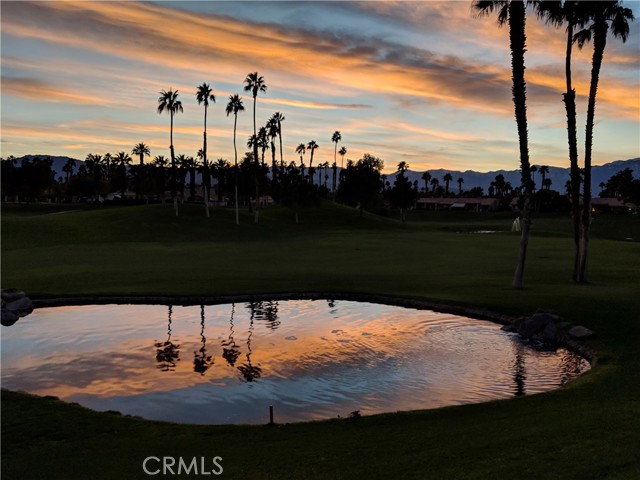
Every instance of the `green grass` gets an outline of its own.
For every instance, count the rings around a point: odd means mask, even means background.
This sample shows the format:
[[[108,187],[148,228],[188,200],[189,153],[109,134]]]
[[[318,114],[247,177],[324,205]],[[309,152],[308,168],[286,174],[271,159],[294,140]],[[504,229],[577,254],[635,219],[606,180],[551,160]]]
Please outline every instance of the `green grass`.
[[[177,219],[168,205],[121,208],[91,208],[2,206],[2,286],[25,289],[32,297],[147,294],[208,296],[245,293],[330,291],[376,293],[486,309],[511,315],[526,314],[538,308],[554,309],[571,322],[587,326],[597,333],[584,343],[600,357],[595,369],[560,390],[530,397],[444,409],[271,427],[202,427],[166,424],[94,412],[58,401],[2,391],[3,478],[145,478],[140,465],[146,456],[222,456],[225,478],[452,478],[532,478],[640,479],[640,362],[637,357],[640,334],[640,218],[633,216],[597,216],[594,221],[589,286],[570,283],[572,250],[569,218],[561,215],[539,216],[534,222],[523,291],[510,290],[519,237],[509,231],[513,213],[475,214],[460,212],[415,212],[408,223],[367,215],[362,220],[354,210],[332,204],[300,211],[300,224],[295,224],[292,210],[276,207],[263,210],[258,226],[245,211],[237,228],[231,209],[215,209],[207,220],[202,207],[184,205]],[[478,230],[500,230],[494,234],[469,233]]]

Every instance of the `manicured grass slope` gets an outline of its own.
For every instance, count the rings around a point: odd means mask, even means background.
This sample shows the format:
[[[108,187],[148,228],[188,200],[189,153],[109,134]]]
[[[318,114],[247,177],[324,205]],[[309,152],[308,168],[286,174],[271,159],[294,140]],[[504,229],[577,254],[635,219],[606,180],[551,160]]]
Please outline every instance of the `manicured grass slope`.
[[[425,213],[406,224],[367,215],[362,219],[351,209],[333,205],[300,211],[300,224],[295,224],[290,209],[275,207],[262,211],[260,225],[244,212],[240,227],[234,226],[232,210],[214,210],[207,220],[201,206],[183,206],[177,220],[168,205],[57,212],[53,209],[2,207],[2,286],[23,288],[33,296],[162,294],[167,295],[208,295],[276,292],[333,291],[379,293],[489,309],[510,314],[529,313],[540,307],[554,309],[568,320],[585,325],[597,332],[586,344],[599,354],[596,369],[560,390],[541,395],[479,405],[306,424],[266,427],[193,427],[150,422],[97,413],[57,401],[3,392],[2,404],[3,478],[145,478],[140,464],[146,456],[223,456],[224,478],[640,478],[640,362],[637,357],[640,328],[640,264],[640,219],[624,215],[595,218],[589,286],[577,286],[570,283],[571,251],[569,219],[557,215],[537,218],[531,243],[523,292],[509,289],[519,237],[509,232],[513,214],[476,215],[441,212]],[[482,229],[507,231],[496,234],[468,233]]]

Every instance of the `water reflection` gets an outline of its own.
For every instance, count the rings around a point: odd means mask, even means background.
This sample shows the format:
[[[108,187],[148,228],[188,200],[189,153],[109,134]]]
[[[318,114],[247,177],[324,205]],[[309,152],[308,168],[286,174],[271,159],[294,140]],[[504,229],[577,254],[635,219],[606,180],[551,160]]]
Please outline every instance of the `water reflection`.
[[[228,339],[222,341],[222,345],[223,349],[222,356],[227,362],[230,367],[234,367],[237,360],[241,353],[239,348],[234,339],[234,325],[235,303],[231,305],[230,325]]]
[[[115,410],[152,419],[192,423],[264,423],[268,405],[274,405],[277,421],[286,422],[345,416],[357,410],[364,415],[389,411],[431,408],[537,393],[558,387],[590,368],[584,359],[566,350],[537,351],[490,323],[445,314],[364,303],[326,300],[177,307],[152,305],[92,306],[39,309],[2,333],[2,387],[45,395],[53,395],[99,410]],[[192,361],[179,362],[183,352],[193,352]],[[166,328],[166,338],[156,339],[163,323]]]
[[[252,352],[251,345],[251,339],[253,334],[254,324],[254,317],[257,311],[253,304],[250,304],[250,310],[251,310],[249,331],[246,344],[247,344],[246,362],[239,366],[238,368],[244,381],[248,382],[252,382],[255,380],[260,378],[262,374],[262,370],[259,365],[253,365],[251,361],[251,356]]]
[[[251,319],[255,318],[257,320],[263,321],[266,327],[272,330],[276,330],[281,323],[278,317],[278,301],[262,301],[249,303],[247,307],[251,312]]]
[[[158,364],[157,368],[163,371],[175,371],[176,364],[179,360],[179,353],[180,345],[173,343],[171,339],[172,333],[171,324],[172,326],[172,313],[173,307],[169,304],[168,309],[167,341],[163,342],[159,342],[155,341],[154,345],[156,348],[156,360]]]
[[[526,374],[525,361],[524,346],[520,340],[514,338],[512,342],[514,353],[513,371],[515,387],[514,392],[515,397],[525,395],[526,391],[525,383],[526,381]]]
[[[205,310],[204,305],[201,305],[201,329],[200,333],[201,341],[201,346],[199,350],[194,352],[194,372],[200,373],[202,376],[212,365],[213,367],[214,362],[211,355],[207,355],[206,342],[206,338],[204,334],[205,326]]]

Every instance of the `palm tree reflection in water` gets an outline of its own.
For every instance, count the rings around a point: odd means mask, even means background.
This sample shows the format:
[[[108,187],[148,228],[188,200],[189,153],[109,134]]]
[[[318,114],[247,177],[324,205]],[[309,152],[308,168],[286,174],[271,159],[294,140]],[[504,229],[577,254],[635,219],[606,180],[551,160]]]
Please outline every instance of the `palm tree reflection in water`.
[[[235,304],[232,304],[232,307],[230,321],[230,331],[229,335],[228,340],[222,341],[222,345],[223,349],[222,356],[227,362],[233,368],[237,360],[240,355],[240,350],[235,342],[234,337],[234,324],[233,322],[235,310]]]
[[[253,303],[248,306],[251,308],[251,314],[249,332],[247,339],[247,348],[246,361],[238,367],[244,381],[248,382],[252,382],[255,380],[260,378],[263,370],[257,365],[253,365],[251,362],[251,355],[252,351],[251,346],[251,339],[253,334],[254,322],[254,318],[256,310]]]
[[[526,370],[524,358],[524,345],[518,340],[514,340],[512,344],[515,350],[515,359],[513,365],[513,371],[515,386],[514,396],[521,396],[526,394],[525,382],[526,380]]]
[[[206,344],[206,338],[204,334],[205,324],[205,320],[204,305],[201,305],[201,330],[200,334],[201,338],[201,347],[199,350],[194,352],[194,372],[200,373],[202,376],[215,363],[211,355],[207,355]]]
[[[251,316],[257,320],[263,320],[268,328],[271,330],[275,330],[280,326],[281,322],[278,317],[278,301],[268,301],[266,302],[255,302],[249,303],[248,307],[251,312]]]
[[[175,370],[176,362],[179,361],[179,351],[180,345],[174,344],[171,340],[172,306],[168,305],[168,327],[167,331],[168,337],[165,342],[155,342],[156,352],[156,359],[158,363],[157,367],[163,371],[171,371]]]

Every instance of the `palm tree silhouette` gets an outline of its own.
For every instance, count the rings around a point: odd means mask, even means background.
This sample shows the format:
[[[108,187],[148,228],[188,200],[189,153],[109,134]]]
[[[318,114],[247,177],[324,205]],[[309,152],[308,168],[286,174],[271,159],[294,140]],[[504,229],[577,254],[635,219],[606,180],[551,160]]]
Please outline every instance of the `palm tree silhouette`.
[[[425,183],[425,193],[429,191],[429,187],[428,186],[431,179],[431,174],[427,171],[426,171],[422,174],[421,178]]]
[[[541,176],[541,190],[544,185],[545,183],[546,176],[549,172],[549,167],[545,165],[542,165],[538,167],[538,172]]]
[[[524,75],[525,70],[524,59],[524,53],[526,49],[526,41],[525,26],[526,22],[525,5],[524,1],[506,0],[476,0],[473,4],[473,8],[481,15],[488,15],[496,11],[498,12],[498,26],[508,24],[512,64],[512,95],[518,134],[521,172],[521,181],[524,191],[524,205],[522,211],[522,226],[518,260],[512,283],[513,288],[519,289],[523,287],[524,270],[531,225],[532,205],[532,196],[534,189],[529,158],[526,107],[526,85]]]
[[[178,90],[174,91],[171,89],[167,91],[161,91],[158,100],[157,113],[161,114],[166,111],[170,114],[170,149],[171,157],[172,179],[171,191],[176,217],[178,215],[176,176],[175,154],[173,142],[173,128],[174,116],[179,112],[183,112],[182,102],[178,100]]]
[[[308,170],[308,174],[311,184],[313,184],[313,168],[312,166],[314,153],[315,149],[319,148],[318,144],[314,141],[316,140],[312,140],[307,144],[306,148],[311,152],[309,167]]]
[[[579,266],[577,278],[578,283],[587,283],[587,269],[591,215],[591,173],[593,134],[596,97],[599,79],[608,32],[612,33],[614,37],[626,42],[629,34],[629,22],[634,20],[633,12],[628,8],[623,7],[619,1],[594,1],[584,5],[591,21],[590,25],[575,35],[579,49],[583,48],[585,44],[593,39],[593,52],[591,77],[587,113],[587,118],[585,134],[585,148],[583,192],[582,222]]]
[[[573,280],[577,281],[580,257],[579,251],[580,245],[580,178],[578,162],[576,116],[576,106],[575,102],[576,92],[572,87],[572,74],[571,69],[572,47],[575,42],[574,29],[583,27],[586,20],[585,3],[573,0],[566,0],[562,2],[536,2],[536,7],[539,15],[545,18],[547,22],[557,26],[566,24],[567,40],[565,60],[565,71],[566,91],[563,95],[567,118],[567,126],[570,167],[570,182],[569,193],[571,198],[573,231],[574,235],[574,257]]]
[[[207,113],[209,102],[215,103],[216,100],[211,88],[207,83],[204,83],[197,87],[196,98],[199,105],[204,105],[204,119],[203,142],[202,155],[204,184],[209,179],[209,170],[207,158]],[[204,199],[206,214],[210,218],[208,189],[205,184],[204,191]]]
[[[462,184],[464,183],[464,179],[461,177],[460,176],[457,180],[457,182],[459,186],[459,194],[461,197],[462,193]]]
[[[269,145],[267,129],[264,125],[258,130],[258,134],[257,138],[258,146],[261,151],[261,164],[264,168],[265,163],[264,160],[265,152]]]
[[[194,372],[199,373],[202,375],[212,366],[214,365],[213,357],[211,355],[207,355],[206,342],[206,338],[204,334],[205,326],[205,316],[204,305],[201,305],[201,329],[200,333],[201,341],[201,346],[199,350],[194,352]]]
[[[344,160],[344,156],[347,154],[347,150],[346,147],[343,146],[338,152],[341,156],[342,157],[341,162],[341,169],[343,169]]]
[[[114,159],[114,162],[117,163],[120,177],[121,193],[121,201],[125,201],[125,193],[127,186],[127,166],[131,164],[132,159],[127,153],[123,152],[119,152]]]
[[[244,108],[241,97],[237,94],[229,96],[229,101],[226,107],[226,115],[229,116],[232,112],[234,115],[234,154],[235,162],[234,166],[235,184],[235,213],[236,225],[239,225],[239,215],[238,192],[238,159],[236,139],[237,119],[238,112],[244,111]]]
[[[100,155],[91,153],[86,156],[85,160],[85,164],[88,170],[93,177],[95,193],[96,197],[96,201],[98,201],[100,192],[100,187],[102,172],[102,167],[101,162],[102,158]]]
[[[332,137],[331,141],[335,143],[334,154],[334,166],[337,165],[337,147],[338,143],[342,140],[341,134],[339,131],[335,131],[332,136]],[[334,169],[333,178],[333,186],[332,191],[335,192],[336,186],[336,177],[337,169]]]
[[[450,173],[446,173],[443,178],[443,179],[445,182],[445,192],[447,196],[449,192],[449,183],[454,180],[453,179],[452,175]]]
[[[279,140],[280,157],[280,161],[281,165],[285,162],[283,160],[282,137],[282,123],[285,119],[284,115],[280,112],[276,112],[271,118],[277,123],[277,129]]]
[[[266,93],[267,87],[263,77],[258,75],[258,72],[254,72],[248,74],[244,81],[244,91],[248,91],[252,92],[253,100],[253,125],[254,135],[257,139],[256,120],[256,106],[257,96],[259,92]],[[257,143],[255,143],[253,150],[254,159],[256,167],[255,183],[256,191],[256,204],[254,222],[258,224],[259,218],[259,183],[257,173],[259,163],[258,156]]]
[[[69,177],[72,175],[76,165],[75,164],[75,160],[69,158],[62,168],[62,171],[66,174],[65,183],[68,184],[69,182]]]
[[[272,184],[275,185],[276,179],[277,170],[276,161],[276,154],[275,139],[278,138],[279,132],[278,121],[274,114],[268,121],[266,125],[267,136],[268,136],[272,153]]]
[[[156,349],[156,360],[158,363],[158,368],[163,371],[172,371],[175,369],[176,363],[179,359],[179,353],[180,345],[173,343],[171,339],[172,333],[171,324],[172,326],[172,306],[169,304],[168,309],[167,341],[163,342],[159,342],[155,341],[154,345]]]
[[[436,187],[440,186],[439,185],[439,181],[437,178],[433,177],[430,181],[432,188],[432,194],[436,193],[435,192]]]
[[[235,304],[232,304],[232,307],[230,319],[230,330],[229,335],[227,340],[223,340],[222,343],[223,351],[222,356],[227,362],[229,366],[234,367],[235,364],[241,352],[234,339],[234,322],[233,322],[235,310]]]
[[[132,150],[132,154],[134,155],[138,155],[140,160],[140,165],[143,165],[144,161],[144,156],[150,156],[150,151],[149,147],[145,144],[141,142],[141,143],[136,144]]]
[[[251,345],[251,341],[253,333],[254,324],[254,320],[255,310],[251,309],[250,325],[249,329],[249,333],[247,339],[247,345],[246,362],[239,366],[238,368],[243,378],[247,382],[252,382],[255,380],[261,378],[262,370],[259,365],[253,365],[251,361],[251,356],[252,352]]]
[[[303,157],[306,151],[306,147],[304,143],[300,143],[296,148],[296,153],[300,154],[300,162],[301,174],[303,178],[304,176],[304,162]]]

